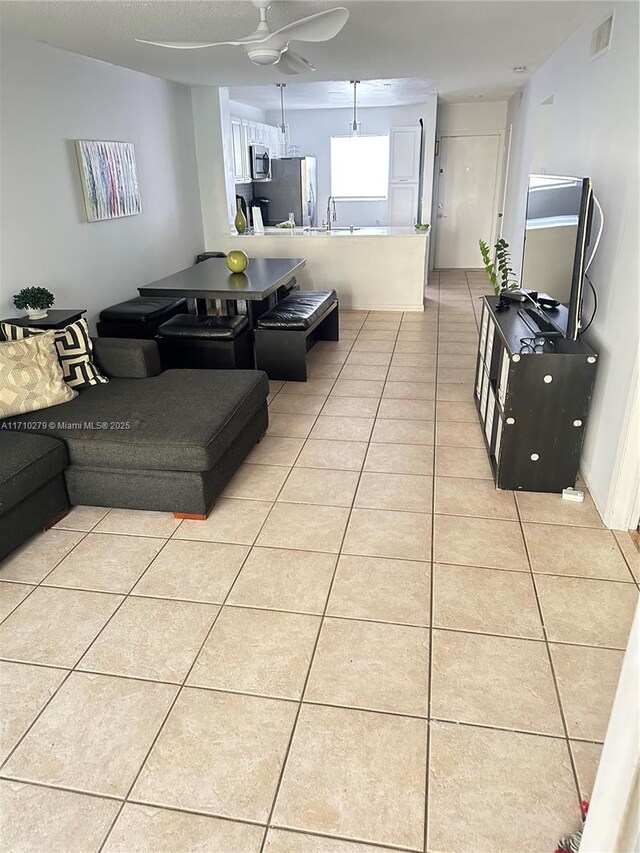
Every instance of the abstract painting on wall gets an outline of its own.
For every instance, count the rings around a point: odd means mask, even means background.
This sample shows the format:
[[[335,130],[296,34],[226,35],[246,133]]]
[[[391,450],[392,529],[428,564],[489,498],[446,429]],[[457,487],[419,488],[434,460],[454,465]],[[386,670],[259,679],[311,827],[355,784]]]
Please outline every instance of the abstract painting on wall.
[[[137,214],[141,212],[141,207],[136,168],[134,145],[130,143],[106,141],[76,140],[76,149],[80,171],[85,205],[88,221],[92,222]]]

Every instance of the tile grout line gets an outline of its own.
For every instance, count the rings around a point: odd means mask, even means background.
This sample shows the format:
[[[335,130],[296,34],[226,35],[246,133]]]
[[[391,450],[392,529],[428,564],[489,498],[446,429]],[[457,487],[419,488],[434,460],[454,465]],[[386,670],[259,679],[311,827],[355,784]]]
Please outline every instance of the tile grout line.
[[[521,533],[528,562],[538,611],[542,627],[544,640],[559,711],[567,750],[568,754],[579,806],[582,797],[576,765],[571,747],[567,721],[556,674],[546,625],[533,569],[533,565],[518,505],[516,500],[516,506],[521,529]]]
[[[611,534],[612,534],[617,546],[619,553],[620,553],[635,586],[640,590],[640,580],[637,580],[631,568],[631,566],[626,554],[623,550],[618,538],[615,534],[615,531],[611,530]],[[628,531],[617,531],[619,532],[626,533],[627,537],[629,535]]]
[[[461,726],[470,728],[521,734],[531,737],[567,742],[565,735],[514,727],[509,727],[458,719],[438,715],[427,721],[427,717],[407,712],[396,711],[352,705],[344,705],[316,700],[304,700],[301,705],[358,712],[372,715],[416,720],[422,722],[439,722],[454,726]],[[90,796],[124,802],[124,796],[86,790],[69,785],[58,784],[24,777],[17,777],[0,774],[0,779],[34,785],[41,787],[73,792]],[[292,704],[299,700],[287,697],[198,685],[186,685],[186,689],[251,698],[264,699]],[[194,812],[199,810],[171,804],[155,803],[129,796],[126,801],[171,810]],[[568,739],[573,743],[578,743],[601,746],[603,741],[591,738],[576,737]],[[246,818],[225,816],[230,820],[252,823],[265,827],[265,823],[258,820],[254,821]],[[178,682],[149,682],[179,687]],[[142,680],[131,676],[117,676],[122,679],[137,681]],[[300,829],[302,833],[308,829]]]
[[[434,611],[434,571],[435,549],[435,527],[436,473],[438,405],[438,380],[440,311],[441,277],[438,271],[437,292],[437,307],[435,335],[436,339],[434,399],[433,424],[433,440],[434,446],[432,466],[431,526],[429,581],[429,649],[427,680],[427,712],[425,766],[425,788],[423,818],[423,848],[425,852],[428,848],[429,822],[430,766],[431,756],[431,723],[432,701],[433,647],[434,635],[433,631]]]
[[[572,530],[591,530],[607,533],[609,529],[590,524],[570,524],[544,520],[523,519],[523,524],[535,526],[556,527],[568,527]],[[483,515],[450,511],[444,512],[435,510],[436,515],[494,521],[504,521],[519,525],[519,520],[513,516]],[[154,534],[131,533],[104,531],[90,531],[85,534],[85,538],[90,534],[101,536],[119,536],[149,540],[166,540],[167,537]],[[452,480],[456,481],[461,479],[488,484],[494,482],[493,478],[466,476],[459,477],[452,474],[436,475],[436,479]],[[540,574],[554,574],[565,577],[581,577],[587,580],[606,580],[611,582],[637,585],[633,574],[629,581],[612,578],[596,578],[584,575],[563,575],[551,572],[536,572]],[[383,474],[391,476],[408,476],[428,479],[433,477],[433,473],[423,474],[416,472],[395,472],[370,470],[365,473]],[[51,573],[52,569],[45,578],[36,583],[28,581],[9,578],[0,578],[0,583],[13,583],[28,586],[36,586],[43,585],[49,587],[58,585],[44,582]],[[408,444],[404,442],[380,442],[370,441],[370,445],[377,446],[382,444],[386,446],[427,447],[435,448],[430,444]],[[328,470],[350,473],[358,473],[352,469],[327,469],[306,465],[304,466],[294,466],[299,470],[321,471]],[[262,498],[225,495],[226,500],[254,501],[273,502],[268,498]],[[256,467],[271,467],[288,470],[293,466],[268,463],[242,463],[252,465]],[[332,441],[353,444],[369,443],[361,439],[313,439],[311,440]],[[344,508],[344,504],[324,503],[316,503],[308,505]],[[422,513],[418,510],[393,509],[398,512],[409,512],[421,514],[430,514],[431,512]],[[278,438],[291,438],[305,442],[307,439],[297,438],[286,436],[272,436]],[[447,447],[451,449],[461,449],[452,445],[438,445],[438,447]],[[501,490],[510,494],[515,498],[518,494],[510,490]],[[235,544],[249,546],[245,543],[219,543],[223,544]],[[372,418],[354,418],[360,420],[372,420]],[[360,507],[370,509],[381,509],[378,507]],[[281,503],[300,503],[288,500]],[[60,559],[62,560],[70,555],[71,551]],[[80,543],[81,539],[72,549],[73,551]],[[417,421],[426,424],[432,421]],[[84,532],[68,530],[64,532]],[[207,540],[187,540],[191,541],[209,541]],[[327,417],[343,417],[341,416],[323,416]],[[514,571],[506,568],[501,570]],[[175,525],[177,530],[181,525]],[[487,567],[498,569],[502,567]]]
[[[356,485],[343,532],[323,611],[321,617],[315,643],[312,650],[291,733],[284,756],[282,765],[269,814],[260,852],[264,853],[265,846],[270,828],[271,829],[276,807],[299,719],[304,703],[304,699],[325,620],[343,548],[350,522],[370,445],[378,412],[380,408],[384,386],[384,382],[382,392],[379,398],[373,425],[367,444],[367,448],[359,471]],[[386,376],[388,376],[400,327],[399,325],[387,368]],[[359,332],[349,352],[351,351],[360,334]]]
[[[633,581],[629,581],[602,577],[588,577],[584,575],[564,574],[534,570],[534,574],[539,577],[552,577],[562,579],[570,579],[590,582],[609,583],[631,587],[637,586]],[[447,560],[434,560],[439,565],[449,565],[486,571],[504,572],[521,575],[529,575],[529,568],[523,570],[509,568],[502,566],[487,566],[472,564],[451,563]],[[252,549],[253,547],[268,548],[275,550],[291,550],[315,554],[308,548],[284,548],[277,546],[247,545],[247,543],[229,542],[219,542],[211,539],[211,544],[233,545]],[[87,587],[65,587],[42,582],[42,587],[91,592],[104,595],[123,595],[126,593],[120,593],[107,590],[100,590]],[[184,601],[193,601],[194,603],[219,604],[219,602],[204,601],[197,599],[193,599],[136,593],[132,592],[133,597],[167,598],[167,600]],[[169,540],[171,541],[184,542],[199,542],[207,544],[210,540],[186,539]],[[1,583],[20,585],[40,586],[7,579]],[[414,558],[396,557],[391,558],[404,562],[415,562]],[[449,516],[453,518],[478,518],[478,520],[488,520],[472,516]],[[396,512],[412,512],[419,515],[427,515],[430,513],[417,513],[413,511],[399,510],[392,510]],[[318,550],[317,553],[335,555],[335,552]],[[252,500],[243,498],[227,498],[227,500]],[[306,506],[326,506],[322,504],[302,504]],[[364,555],[349,555],[352,556],[375,557],[376,555]],[[31,593],[19,603],[18,607],[29,597]],[[282,501],[279,503],[296,503]],[[594,528],[576,528],[580,529],[596,529]],[[262,608],[258,609],[277,609],[277,608]],[[333,507],[340,509],[349,507]],[[417,562],[429,562],[423,560]],[[586,645],[579,643],[575,645]]]
[[[64,665],[39,662],[26,659],[0,656],[0,662],[56,670],[69,673],[73,671],[114,677],[160,684],[178,685],[182,682],[95,669],[83,668],[79,669],[80,661],[73,669]],[[477,637],[489,637],[500,640],[511,640],[541,644],[545,642],[543,636],[535,637],[519,634],[502,634],[474,629],[437,625],[433,625],[433,631],[448,634],[465,634]],[[345,622],[363,622],[368,624],[383,625],[427,631],[430,625],[408,622],[401,622],[357,616],[349,616],[333,613],[327,613],[325,618]],[[225,608],[245,610],[257,610],[263,612],[320,618],[322,614],[318,612],[302,611],[242,604],[226,603]],[[596,645],[564,640],[548,640],[552,645],[581,649],[589,649],[618,652],[624,652],[625,648],[608,645]],[[222,607],[220,603],[196,601],[189,599],[169,599],[156,596],[131,596],[145,599],[201,605],[205,607]],[[203,689],[224,691],[228,689],[214,686],[197,685]],[[229,690],[229,692],[270,696],[271,694],[254,694],[248,691],[238,690]],[[287,699],[293,701],[291,697],[273,696],[272,698]],[[581,738],[569,736],[572,741]]]

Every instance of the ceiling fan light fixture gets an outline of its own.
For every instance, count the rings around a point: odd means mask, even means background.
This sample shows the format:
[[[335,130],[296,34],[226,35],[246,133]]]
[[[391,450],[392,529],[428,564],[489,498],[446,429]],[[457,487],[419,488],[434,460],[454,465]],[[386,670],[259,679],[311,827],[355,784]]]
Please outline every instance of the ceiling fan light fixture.
[[[260,19],[255,32],[240,38],[217,42],[162,42],[136,38],[136,41],[164,48],[187,50],[205,49],[226,46],[242,47],[252,63],[258,66],[265,67],[279,65],[279,71],[283,74],[294,75],[316,71],[315,66],[301,55],[289,49],[290,41],[315,42],[324,42],[333,39],[343,28],[349,17],[349,11],[343,7],[324,10],[287,24],[272,32],[267,21],[267,11],[270,7],[271,0],[252,0],[254,6],[259,12]]]
[[[258,47],[247,50],[247,54],[253,63],[260,66],[266,66],[275,65],[280,61],[281,51],[273,48],[268,48]]]

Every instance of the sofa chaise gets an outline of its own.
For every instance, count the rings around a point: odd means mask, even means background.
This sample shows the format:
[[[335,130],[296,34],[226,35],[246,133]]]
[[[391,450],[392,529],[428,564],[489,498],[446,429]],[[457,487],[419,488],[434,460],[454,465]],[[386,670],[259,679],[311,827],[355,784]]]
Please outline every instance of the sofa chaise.
[[[68,463],[67,451],[63,443],[51,437],[18,431],[2,430],[0,434],[0,560],[44,526],[52,524],[67,512],[69,504],[63,473]]]
[[[112,338],[94,338],[94,359],[110,382],[82,389],[75,399],[58,406],[9,418],[0,432],[0,459],[13,453],[6,441],[18,432],[20,421],[26,426],[19,436],[59,445],[64,458],[64,479],[70,503],[168,511],[179,517],[205,518],[220,492],[268,426],[267,399],[269,388],[266,374],[255,370],[162,370],[156,341]]]

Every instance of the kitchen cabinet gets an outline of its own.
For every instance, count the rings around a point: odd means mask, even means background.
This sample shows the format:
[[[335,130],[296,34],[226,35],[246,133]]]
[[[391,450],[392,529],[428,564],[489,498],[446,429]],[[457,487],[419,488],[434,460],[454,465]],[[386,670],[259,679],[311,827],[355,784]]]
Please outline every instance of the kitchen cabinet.
[[[419,178],[420,146],[420,128],[416,126],[390,128],[390,160],[389,183],[417,183]]]
[[[390,226],[405,226],[415,224],[417,217],[418,193],[418,183],[397,183],[389,185],[388,204],[388,221]]]
[[[390,226],[410,226],[416,222],[418,205],[421,131],[419,126],[391,127],[390,136],[388,208],[388,221]]]
[[[243,183],[249,180],[247,174],[248,154],[245,129],[241,119],[231,117],[232,142],[234,177],[235,183]]]
[[[285,156],[286,152],[282,136],[278,127],[269,125],[244,118],[231,117],[232,140],[234,179],[236,183],[248,183],[252,181],[250,163],[250,146],[257,144],[266,146],[269,150],[270,156],[276,158]]]
[[[268,139],[267,146],[269,147],[272,157],[280,158],[286,156],[285,146],[282,134],[278,126],[267,126],[268,134]]]

